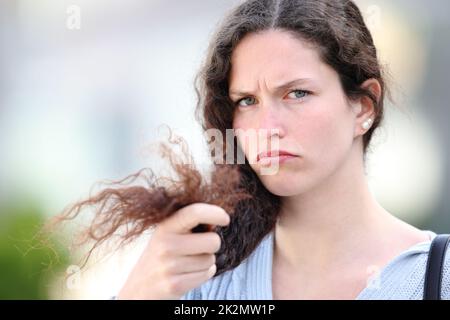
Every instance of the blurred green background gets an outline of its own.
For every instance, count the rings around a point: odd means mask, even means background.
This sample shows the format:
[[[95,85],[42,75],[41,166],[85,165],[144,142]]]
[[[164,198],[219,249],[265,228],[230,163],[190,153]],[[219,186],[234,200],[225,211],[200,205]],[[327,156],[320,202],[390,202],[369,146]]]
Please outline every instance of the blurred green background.
[[[51,233],[46,237],[39,232],[46,218],[42,208],[38,202],[29,197],[24,199],[11,199],[11,201],[0,204],[0,299],[50,299],[49,291],[53,278],[63,273],[69,261],[69,256],[67,251]]]

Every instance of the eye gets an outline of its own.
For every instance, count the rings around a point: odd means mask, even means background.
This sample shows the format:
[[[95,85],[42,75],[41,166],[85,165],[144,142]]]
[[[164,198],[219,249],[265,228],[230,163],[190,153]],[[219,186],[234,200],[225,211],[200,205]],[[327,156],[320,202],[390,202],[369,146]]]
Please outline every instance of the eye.
[[[297,89],[292,91],[289,94],[289,95],[293,93],[299,93],[294,95],[294,99],[298,98],[300,99],[305,97],[310,94],[310,92],[305,90]]]
[[[240,103],[246,101],[248,102],[250,99],[250,103],[252,103],[252,100],[254,104],[254,101],[253,100],[256,100],[252,97],[248,97],[241,99],[235,102],[235,105],[240,106],[249,106],[245,104],[244,105]]]
[[[309,91],[298,89],[297,89],[295,90],[290,91],[288,95],[294,93],[298,93],[292,98],[295,99],[302,99],[312,93]],[[242,107],[249,106],[249,104],[243,104],[240,102],[244,102],[246,101],[250,103],[251,104],[256,103],[254,102],[255,98],[251,97],[246,97],[244,98],[239,100],[235,102],[235,105],[238,106]]]

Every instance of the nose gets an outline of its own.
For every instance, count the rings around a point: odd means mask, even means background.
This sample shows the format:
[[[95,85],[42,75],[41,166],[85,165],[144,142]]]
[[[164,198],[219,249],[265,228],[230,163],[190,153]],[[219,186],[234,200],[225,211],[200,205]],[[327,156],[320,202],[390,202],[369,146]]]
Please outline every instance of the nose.
[[[275,101],[271,100],[263,103],[259,110],[258,119],[258,129],[265,129],[267,132],[267,138],[271,138],[273,135],[277,134],[281,139],[285,135],[285,131],[284,122],[287,119],[283,119],[282,111],[282,107]]]

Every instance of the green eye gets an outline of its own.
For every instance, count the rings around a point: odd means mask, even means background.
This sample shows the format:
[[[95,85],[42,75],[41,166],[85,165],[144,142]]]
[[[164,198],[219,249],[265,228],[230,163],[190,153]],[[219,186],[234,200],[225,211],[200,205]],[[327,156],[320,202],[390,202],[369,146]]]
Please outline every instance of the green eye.
[[[303,98],[307,96],[310,92],[303,90],[294,90],[289,93],[289,94],[294,93],[299,93],[297,96],[296,94],[294,98]]]
[[[251,97],[246,97],[235,102],[235,105],[241,107],[248,106],[255,103],[255,98]],[[297,89],[292,91],[288,93],[290,94],[295,93],[295,97],[294,95],[293,99],[300,99],[304,98],[310,94],[312,93],[310,92],[305,90]],[[243,104],[240,102],[246,102],[250,104]]]
[[[243,104],[245,105],[242,105],[241,102],[246,101],[248,102],[249,98],[251,101],[256,99],[252,98],[253,97],[247,97],[242,99],[241,99],[236,102],[235,104],[239,106],[245,106],[247,105]]]

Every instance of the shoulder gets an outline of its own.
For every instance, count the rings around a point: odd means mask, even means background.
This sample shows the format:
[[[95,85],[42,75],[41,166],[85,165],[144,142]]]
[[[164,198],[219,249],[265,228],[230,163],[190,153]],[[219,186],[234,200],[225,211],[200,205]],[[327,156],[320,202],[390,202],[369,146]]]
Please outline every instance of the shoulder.
[[[198,287],[191,290],[184,295],[180,300],[236,300],[251,299],[255,297],[254,292],[257,290],[256,285],[261,277],[266,278],[267,276],[264,272],[269,268],[269,264],[272,260],[271,253],[272,255],[272,234],[267,234],[261,241],[253,252],[236,267],[210,279]]]
[[[441,299],[446,300],[450,300],[450,242],[449,242],[444,253],[444,259],[442,264],[441,277]],[[422,294],[421,299],[423,299],[423,294],[426,274],[431,246],[431,240],[427,246],[426,256],[425,259],[425,263],[421,263],[420,268],[422,273],[421,282],[421,287],[420,287]],[[444,234],[448,237],[449,234]]]
[[[444,264],[443,264],[441,290],[441,299],[446,300],[450,300],[450,245],[449,243],[446,250]]]
[[[422,300],[423,296],[425,277],[427,266],[428,257],[432,240],[417,244],[402,253],[393,260],[384,268],[380,272],[371,285],[366,288],[360,295],[359,299],[381,299]],[[450,245],[446,250],[445,259],[443,264],[441,290],[441,299],[450,300]],[[438,234],[432,233],[433,238]]]

